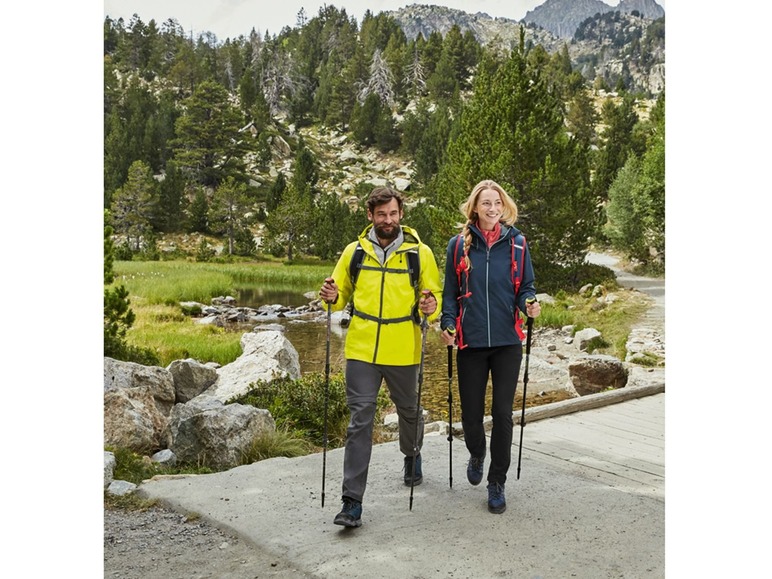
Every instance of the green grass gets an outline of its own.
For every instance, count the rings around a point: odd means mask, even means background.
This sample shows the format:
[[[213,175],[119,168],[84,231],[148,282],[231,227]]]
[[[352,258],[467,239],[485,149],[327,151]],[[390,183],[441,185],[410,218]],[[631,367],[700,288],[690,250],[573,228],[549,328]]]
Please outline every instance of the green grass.
[[[277,457],[284,457],[291,458],[306,455],[314,451],[314,446],[309,442],[304,439],[297,437],[286,428],[273,431],[264,431],[254,439],[250,447],[242,459],[242,464],[248,464],[267,459]]]
[[[164,367],[176,359],[192,358],[202,362],[216,362],[222,365],[232,362],[241,354],[240,335],[213,326],[197,324],[193,319],[183,314],[180,302],[193,301],[209,304],[212,297],[235,294],[239,287],[258,284],[267,289],[287,289],[306,291],[316,289],[332,269],[331,265],[297,265],[289,266],[273,262],[231,263],[221,264],[181,261],[119,261],[115,263],[116,282],[128,288],[131,307],[137,319],[127,334],[127,342],[132,345],[153,350]]]
[[[555,304],[542,303],[542,314],[534,321],[535,327],[545,327],[560,328],[570,325],[574,325],[574,332],[591,326],[601,332],[602,338],[594,341],[588,349],[594,353],[612,355],[624,361],[626,353],[626,344],[631,328],[644,314],[649,306],[647,297],[643,293],[618,289],[614,292],[619,298],[611,304],[601,305],[596,298],[585,298],[578,295],[567,295],[559,291],[555,297]]]
[[[305,291],[317,288],[332,269],[332,265],[287,265],[265,262],[222,264],[181,261],[115,261],[116,283],[125,285],[131,296],[139,296],[149,304],[177,305],[182,301],[197,301],[208,304],[212,297],[236,293],[238,287],[254,284],[278,287],[307,288]]]

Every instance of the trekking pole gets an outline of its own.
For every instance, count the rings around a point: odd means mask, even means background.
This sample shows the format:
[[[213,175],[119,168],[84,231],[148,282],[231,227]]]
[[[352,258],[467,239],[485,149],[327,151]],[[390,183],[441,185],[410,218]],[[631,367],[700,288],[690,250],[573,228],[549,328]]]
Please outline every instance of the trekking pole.
[[[324,408],[324,425],[323,448],[322,483],[321,500],[321,506],[324,507],[325,497],[326,461],[326,455],[328,443],[328,411],[329,389],[330,367],[330,352],[331,330],[331,305],[328,301],[327,306],[326,339],[325,383]]]
[[[420,405],[422,388],[424,363],[426,344],[426,338],[428,326],[427,316],[423,314],[421,323],[422,341],[418,380],[416,420],[414,445],[413,450],[409,510],[412,511],[414,486],[416,466],[416,460],[418,452],[418,434],[420,421],[421,409]]]
[[[449,441],[449,485],[451,489],[453,480],[452,475],[452,448],[453,434],[452,430],[453,426],[452,399],[452,386],[453,364],[452,356],[453,352],[453,345],[447,345],[448,357],[448,394],[449,416],[448,443]]]
[[[525,424],[526,398],[527,385],[529,377],[528,375],[529,359],[531,344],[531,340],[533,328],[533,318],[529,316],[526,323],[527,327],[526,353],[523,383],[523,398],[520,422],[521,429],[520,434],[517,474],[517,481],[520,477],[523,438],[523,432]],[[535,298],[530,298],[525,302],[528,304],[535,302]]]

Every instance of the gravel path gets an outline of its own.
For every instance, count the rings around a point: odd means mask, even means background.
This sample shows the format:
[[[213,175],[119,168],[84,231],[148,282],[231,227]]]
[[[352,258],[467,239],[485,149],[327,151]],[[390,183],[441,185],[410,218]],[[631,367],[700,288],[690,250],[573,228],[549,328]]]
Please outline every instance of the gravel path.
[[[242,540],[211,525],[200,518],[188,521],[186,516],[162,507],[154,507],[144,511],[131,511],[119,509],[104,509],[104,579],[118,578],[125,579],[192,579],[215,578],[219,579],[290,578],[312,577],[297,570],[281,558],[256,548]]]

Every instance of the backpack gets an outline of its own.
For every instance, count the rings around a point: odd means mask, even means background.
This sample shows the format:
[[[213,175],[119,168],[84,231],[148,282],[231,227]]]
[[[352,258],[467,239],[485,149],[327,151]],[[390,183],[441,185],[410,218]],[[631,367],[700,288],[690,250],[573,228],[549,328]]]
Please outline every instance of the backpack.
[[[459,304],[459,311],[456,321],[457,339],[459,350],[468,346],[463,341],[463,332],[461,323],[463,312],[463,299],[471,295],[468,285],[469,272],[462,252],[461,259],[459,259],[459,248],[463,241],[463,234],[457,234],[453,257],[458,284],[459,292],[458,300]],[[515,300],[517,298],[523,275],[523,262],[526,245],[526,240],[522,233],[510,238],[511,256],[511,277],[514,289]],[[521,340],[525,338],[522,328],[523,321],[521,316],[517,314],[514,325],[517,333]],[[515,256],[515,248],[520,249],[520,262],[519,267]],[[462,273],[466,273],[466,292],[463,291]]]
[[[359,274],[362,269],[375,269],[381,271],[381,268],[376,268],[371,266],[363,265],[365,252],[359,241],[352,255],[349,265],[349,273],[352,285],[355,289]],[[411,285],[414,289],[418,298],[420,273],[420,264],[418,248],[411,249],[406,252]],[[421,318],[417,300],[411,315],[408,319],[412,319],[417,324],[421,324]],[[355,310],[352,310],[352,315],[358,315],[367,319],[377,319]],[[403,319],[389,320],[389,323],[404,321]],[[402,272],[405,270],[397,270]]]

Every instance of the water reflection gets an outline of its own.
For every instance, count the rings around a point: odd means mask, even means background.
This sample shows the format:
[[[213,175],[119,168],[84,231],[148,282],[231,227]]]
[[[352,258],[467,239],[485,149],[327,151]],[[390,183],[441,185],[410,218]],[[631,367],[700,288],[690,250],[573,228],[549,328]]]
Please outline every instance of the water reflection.
[[[422,388],[422,404],[429,414],[427,421],[443,420],[448,422],[448,377],[447,348],[441,340],[437,325],[428,329],[424,368],[424,378]],[[280,323],[285,329],[285,335],[299,353],[301,373],[324,372],[326,351],[326,318],[322,316],[302,318],[280,318],[269,323]],[[238,305],[255,308],[268,304],[279,304],[295,307],[309,303],[308,299],[296,290],[279,291],[253,288],[246,290],[240,290],[237,297]],[[331,335],[330,360],[332,372],[342,371],[345,365],[344,346],[346,330],[333,320]],[[453,407],[453,422],[459,422],[461,416],[455,371],[455,351],[454,360],[452,393]]]

